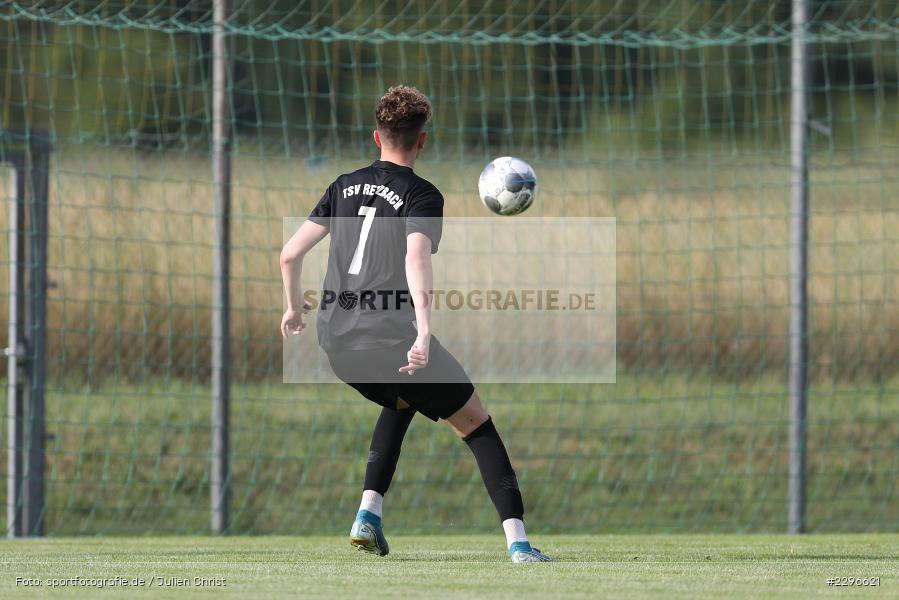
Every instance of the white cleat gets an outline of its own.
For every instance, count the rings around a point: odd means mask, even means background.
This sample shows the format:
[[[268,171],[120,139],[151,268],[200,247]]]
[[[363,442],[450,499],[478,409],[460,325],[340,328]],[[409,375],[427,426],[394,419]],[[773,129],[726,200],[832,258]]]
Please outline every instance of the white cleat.
[[[531,547],[528,542],[514,542],[509,549],[509,553],[511,558],[512,563],[552,562],[552,558],[542,553],[539,549]]]

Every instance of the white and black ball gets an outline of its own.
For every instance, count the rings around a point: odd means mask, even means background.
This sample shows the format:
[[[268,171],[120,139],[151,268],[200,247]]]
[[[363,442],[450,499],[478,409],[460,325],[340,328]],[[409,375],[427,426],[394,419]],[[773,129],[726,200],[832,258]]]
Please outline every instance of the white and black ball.
[[[518,158],[506,156],[494,159],[485,167],[480,176],[478,183],[479,195],[484,205],[493,212],[500,215],[514,215],[522,213],[533,203],[537,190],[537,177],[531,166],[526,162]]]

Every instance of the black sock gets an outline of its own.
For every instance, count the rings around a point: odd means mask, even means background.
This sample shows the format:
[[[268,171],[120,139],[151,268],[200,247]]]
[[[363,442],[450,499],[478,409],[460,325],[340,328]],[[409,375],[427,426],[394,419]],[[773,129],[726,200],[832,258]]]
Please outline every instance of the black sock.
[[[524,508],[515,473],[513,469],[506,449],[490,417],[464,439],[475,457],[488,493],[496,508],[501,521],[512,518],[523,519]]]
[[[364,489],[372,490],[384,495],[388,489],[394,475],[404,437],[416,411],[410,408],[399,410],[383,408],[373,431],[365,476]]]

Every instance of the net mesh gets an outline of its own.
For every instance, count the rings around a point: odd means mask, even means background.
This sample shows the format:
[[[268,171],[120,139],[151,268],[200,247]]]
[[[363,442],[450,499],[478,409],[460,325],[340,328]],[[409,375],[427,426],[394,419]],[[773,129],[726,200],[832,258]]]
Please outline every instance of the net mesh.
[[[375,157],[371,137],[373,104],[390,84],[418,85],[436,104],[430,143],[416,170],[444,191],[449,216],[485,216],[476,194],[477,175],[488,159],[510,153],[528,159],[540,176],[540,195],[528,215],[618,218],[618,376],[616,385],[491,385],[479,389],[510,450],[523,488],[530,527],[547,531],[779,531],[786,523],[790,3],[755,0],[514,0],[402,2],[232,0],[230,95],[234,157],[232,289],[232,532],[245,533],[344,531],[358,501],[369,436],[377,410],[344,386],[281,384],[281,289],[276,261],[283,217],[306,214],[331,179]],[[208,531],[212,211],[210,148],[211,1],[207,0],[8,1],[0,9],[0,124],[4,130],[48,131],[55,149],[51,158],[47,364],[47,531],[51,534],[195,533]],[[808,525],[814,531],[897,531],[899,521],[896,483],[899,472],[899,306],[899,174],[899,6],[893,1],[825,0],[814,2],[807,35],[812,66]],[[386,511],[392,530],[472,530],[495,526],[495,516],[468,450],[445,429],[421,420],[410,431]]]

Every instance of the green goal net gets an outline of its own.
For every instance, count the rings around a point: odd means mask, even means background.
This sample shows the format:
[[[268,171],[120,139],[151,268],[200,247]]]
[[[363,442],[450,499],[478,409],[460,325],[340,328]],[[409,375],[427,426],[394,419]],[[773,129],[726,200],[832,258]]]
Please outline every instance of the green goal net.
[[[436,105],[431,140],[416,170],[443,190],[450,216],[488,216],[477,195],[477,175],[489,159],[510,153],[527,159],[540,177],[540,193],[528,216],[617,218],[617,384],[485,385],[479,389],[508,446],[524,492],[529,524],[542,531],[780,531],[786,529],[789,192],[790,2],[761,0],[384,0],[231,0],[230,130],[233,135],[231,509],[232,533],[344,532],[356,508],[376,409],[346,386],[281,384],[279,252],[283,217],[305,216],[334,177],[376,158],[371,138],[374,104],[388,86],[402,82],[420,87]],[[209,524],[210,354],[213,221],[211,150],[211,0],[14,0],[0,5],[0,128],[24,137],[46,131],[52,143],[49,185],[46,530],[51,535],[205,533]],[[812,531],[898,531],[899,527],[899,90],[899,6],[892,0],[814,0],[807,35],[811,64],[810,376],[808,422],[808,525]],[[420,419],[412,424],[384,515],[394,531],[473,530],[496,526],[496,517],[468,450],[445,428]],[[8,199],[11,174],[3,168],[0,183]],[[11,226],[6,209],[0,215],[4,237]],[[11,267],[4,242],[0,262]]]

